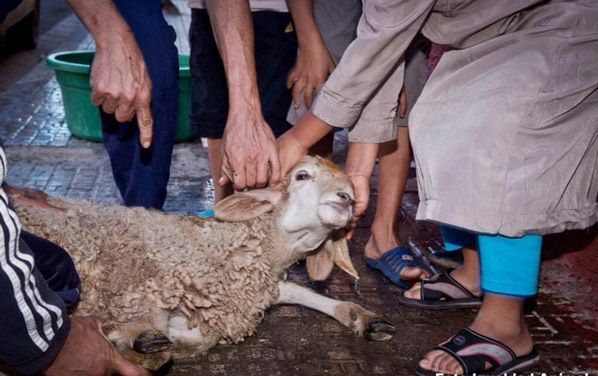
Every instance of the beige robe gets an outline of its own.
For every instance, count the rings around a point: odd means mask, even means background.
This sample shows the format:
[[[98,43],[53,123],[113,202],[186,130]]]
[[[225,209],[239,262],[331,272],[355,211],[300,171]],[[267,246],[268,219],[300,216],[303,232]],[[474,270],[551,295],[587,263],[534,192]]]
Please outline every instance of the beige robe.
[[[313,109],[316,115],[333,126],[350,127],[365,114],[372,119],[366,132],[385,132],[383,124],[395,116],[397,94],[402,84],[402,54],[420,29],[429,40],[456,48],[444,54],[408,118],[417,167],[420,202],[417,217],[484,233],[520,236],[529,233],[542,234],[589,226],[598,220],[598,170],[598,2],[594,0],[551,1],[527,0],[425,0],[385,1],[367,0],[358,30],[358,37],[350,46],[318,97]]]

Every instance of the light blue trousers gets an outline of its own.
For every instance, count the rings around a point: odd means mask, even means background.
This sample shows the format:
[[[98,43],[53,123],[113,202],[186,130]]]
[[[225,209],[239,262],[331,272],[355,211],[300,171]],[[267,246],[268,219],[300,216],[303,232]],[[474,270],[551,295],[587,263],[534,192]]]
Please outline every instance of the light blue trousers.
[[[484,292],[520,297],[529,297],[537,294],[540,268],[540,260],[542,240],[542,235],[528,235],[517,238],[512,238],[499,235],[486,235],[446,226],[441,226],[441,231],[446,251],[455,251],[467,246],[473,246],[477,245],[480,257],[481,287]]]

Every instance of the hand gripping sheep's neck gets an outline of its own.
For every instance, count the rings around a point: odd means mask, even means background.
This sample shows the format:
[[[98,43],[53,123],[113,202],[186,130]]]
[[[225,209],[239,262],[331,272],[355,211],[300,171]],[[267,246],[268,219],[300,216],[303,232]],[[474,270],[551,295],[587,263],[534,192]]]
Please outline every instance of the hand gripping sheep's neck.
[[[191,357],[203,353],[219,342],[234,343],[253,333],[269,307],[275,304],[301,304],[328,314],[358,334],[381,340],[389,338],[392,327],[356,304],[326,298],[306,288],[284,281],[284,269],[298,260],[306,258],[310,278],[326,279],[335,264],[357,277],[350,260],[343,228],[348,224],[352,216],[353,191],[349,178],[333,164],[320,158],[305,157],[277,187],[235,194],[215,205],[216,219],[209,220],[167,214],[151,210],[66,202],[53,199],[41,204],[17,198],[15,207],[25,229],[59,244],[71,254],[83,281],[83,293],[75,314],[98,316],[106,322],[105,331],[121,353],[131,360],[151,369],[156,369],[172,358]]]

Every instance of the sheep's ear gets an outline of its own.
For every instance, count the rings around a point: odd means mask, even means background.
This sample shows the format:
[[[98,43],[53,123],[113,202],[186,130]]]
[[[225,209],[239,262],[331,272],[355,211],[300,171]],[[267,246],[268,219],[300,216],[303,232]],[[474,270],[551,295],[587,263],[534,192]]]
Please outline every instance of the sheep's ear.
[[[236,221],[242,221],[254,218],[272,210],[276,204],[282,197],[282,191],[271,188],[266,188],[249,191],[236,193],[224,199],[216,204],[214,208],[216,218],[220,220],[233,222]]]
[[[327,239],[314,254],[309,255],[306,259],[306,266],[308,274],[310,280],[315,281],[321,281],[326,280],[332,271],[333,267],[334,267],[332,239]]]
[[[332,237],[325,242],[316,253],[307,257],[306,264],[309,277],[312,280],[321,281],[327,279],[335,265],[356,279],[360,279],[353,265],[350,257],[346,235],[346,230],[342,229],[335,232]]]

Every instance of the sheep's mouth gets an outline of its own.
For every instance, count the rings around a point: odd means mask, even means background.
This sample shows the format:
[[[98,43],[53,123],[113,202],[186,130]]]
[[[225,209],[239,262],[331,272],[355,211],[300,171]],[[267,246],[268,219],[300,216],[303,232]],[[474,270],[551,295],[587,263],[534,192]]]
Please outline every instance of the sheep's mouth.
[[[352,214],[352,206],[344,203],[341,203],[333,201],[327,201],[323,203],[320,205],[325,205],[330,207],[334,209],[342,215],[348,214],[350,217]]]

